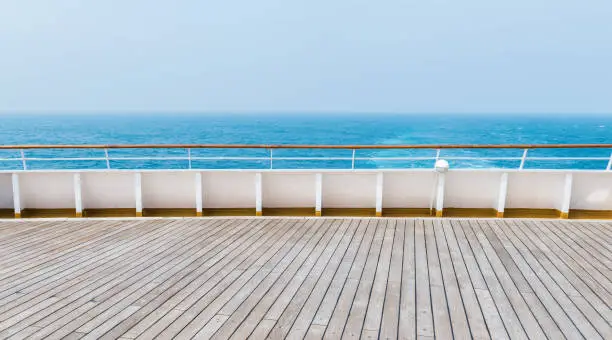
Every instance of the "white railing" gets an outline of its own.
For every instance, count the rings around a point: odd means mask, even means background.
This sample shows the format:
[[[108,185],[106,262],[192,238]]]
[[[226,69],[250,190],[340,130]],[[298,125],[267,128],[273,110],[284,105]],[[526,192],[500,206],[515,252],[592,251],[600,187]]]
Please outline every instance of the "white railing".
[[[437,160],[442,158],[449,161],[466,161],[470,160],[487,161],[518,161],[518,169],[523,170],[527,161],[607,161],[606,171],[612,170],[612,152],[609,157],[581,156],[568,157],[548,156],[529,156],[529,150],[540,149],[612,149],[612,144],[560,144],[558,145],[388,145],[355,145],[351,146],[333,145],[113,145],[109,146],[91,145],[50,145],[0,146],[0,150],[18,150],[20,157],[14,157],[0,158],[0,162],[20,162],[22,170],[28,170],[28,162],[51,162],[66,161],[70,162],[89,161],[95,161],[104,162],[107,169],[111,169],[111,161],[185,161],[188,169],[193,169],[193,161],[255,161],[268,164],[270,169],[274,169],[274,161],[343,161],[350,162],[350,169],[355,170],[357,161],[371,161],[418,162],[431,161],[432,166]],[[440,156],[443,149],[512,149],[523,150],[522,157],[464,156]],[[103,157],[27,157],[26,150],[45,150],[72,149],[90,149],[103,150]],[[264,156],[197,156],[192,153],[192,149],[264,149],[268,151],[268,155]],[[352,151],[351,157],[328,156],[274,156],[274,149],[348,150]],[[185,155],[153,156],[110,156],[108,151],[115,149],[128,149],[132,150],[145,149],[185,149]],[[435,155],[429,156],[357,156],[357,150],[415,150],[428,149],[435,151]]]

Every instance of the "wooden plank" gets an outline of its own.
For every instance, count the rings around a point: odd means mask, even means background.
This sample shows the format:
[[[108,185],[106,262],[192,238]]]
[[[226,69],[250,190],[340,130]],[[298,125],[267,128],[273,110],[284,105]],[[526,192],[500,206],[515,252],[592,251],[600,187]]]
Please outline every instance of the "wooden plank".
[[[359,338],[361,335],[371,293],[377,269],[382,246],[386,232],[386,224],[381,219],[378,223],[375,235],[367,257],[363,272],[361,276],[357,289],[344,329],[342,338]]]
[[[314,323],[320,325],[327,325],[324,336],[327,339],[336,339],[342,337],[347,319],[349,315],[358,286],[365,267],[366,261],[376,233],[378,229],[377,224],[377,220],[368,220],[368,229],[364,237],[358,250],[357,255],[351,266],[348,276],[344,282],[342,289],[330,318],[327,313],[323,314],[319,311],[315,317]]]
[[[513,281],[519,286],[518,282],[524,282],[529,285],[530,291],[522,292],[523,295],[538,322],[543,329],[547,336],[557,338],[569,337],[571,338],[582,337],[577,329],[573,326],[571,321],[529,266],[508,240],[501,240],[493,230],[490,225],[496,223],[493,221],[481,221],[480,228],[506,268],[514,267],[512,271],[508,270]]]
[[[404,239],[403,245],[403,253],[401,279],[398,334],[398,339],[416,339],[417,333],[416,279],[415,244],[415,220],[409,219],[404,221],[403,235]]]
[[[560,247],[571,247],[566,252],[596,279],[600,281],[606,288],[608,292],[612,291],[612,283],[609,278],[612,277],[612,263],[611,256],[612,250],[598,242],[594,240],[584,232],[584,228],[578,232],[575,228],[566,228],[562,226],[563,224],[558,225],[554,223],[544,222],[538,226],[545,229],[548,233],[553,241]]]
[[[356,228],[352,234],[350,240],[339,247],[325,269],[321,274],[298,315],[287,336],[291,339],[307,337],[307,333],[311,327],[316,314],[320,307],[334,309],[337,297],[332,301],[328,301],[329,307],[323,302],[326,296],[330,296],[330,290],[333,286],[333,282],[334,278],[345,277],[347,275],[357,250],[367,228],[367,221],[354,219],[351,223],[351,228]],[[321,327],[316,327],[312,329],[321,339],[325,329],[324,325],[321,332]],[[310,338],[316,335],[311,333]]]
[[[226,303],[230,302],[238,290],[237,296],[246,296],[247,298],[223,325],[232,324],[236,318],[242,319],[246,316],[252,307],[252,303],[258,302],[276,280],[290,264],[303,262],[323,236],[330,229],[328,224],[322,222],[322,220],[315,223],[313,228],[296,243],[290,245],[277,254],[271,254],[257,265],[251,267],[254,271],[243,275],[244,280],[237,283],[230,289],[220,286],[221,291],[206,295],[204,299],[200,299],[179,318],[173,322],[172,327],[159,334],[160,337],[176,336],[177,339],[194,336]],[[260,285],[248,285],[247,287],[257,286],[257,288],[249,294],[241,294],[239,289],[245,285],[253,275],[256,282],[265,279]],[[254,275],[260,271],[264,274]],[[274,270],[280,265],[279,271]]]
[[[480,271],[486,283],[486,289],[490,293],[493,300],[510,338],[515,339],[527,339],[528,337],[523,326],[501,284],[496,275],[496,273],[489,262],[485,253],[478,239],[472,230],[468,221],[460,221],[461,231],[467,240],[476,260]],[[489,308],[483,308],[483,314],[485,311],[489,312]]]
[[[220,243],[224,242],[236,232],[244,229],[247,224],[241,224],[239,228],[232,232],[221,233],[222,236],[212,242],[207,242],[206,246],[202,247],[203,240],[197,238],[189,241],[190,246],[176,248],[169,254],[161,253],[159,258],[153,258],[157,262],[162,261],[161,264],[153,265],[145,262],[141,267],[136,267],[131,271],[136,270],[139,275],[127,274],[123,281],[111,282],[100,288],[103,293],[97,293],[96,299],[102,301],[95,308],[85,312],[77,318],[66,323],[63,318],[52,322],[61,327],[55,331],[54,336],[68,332],[77,328],[84,332],[95,328],[107,317],[116,314],[117,310],[129,306],[131,302],[139,296],[135,292],[143,294],[165,280],[163,275],[173,275],[168,269],[179,271],[195,259],[205,262],[206,258],[203,255],[218,248]],[[197,249],[197,252],[190,252],[189,249]],[[177,266],[177,261],[183,264]]]
[[[415,224],[415,254],[416,302],[416,316],[417,338],[422,337],[434,337],[434,325],[431,296],[430,291],[430,280],[428,266],[428,257],[426,247],[426,242],[424,220],[418,219]]]
[[[201,288],[206,284],[209,287],[220,280],[233,272],[236,267],[253,255],[253,260],[262,255],[280,239],[283,232],[290,236],[298,228],[290,228],[296,225],[286,220],[282,223],[278,220],[270,223],[257,222],[257,228],[250,228],[254,233],[250,233],[244,238],[235,240],[230,247],[225,248],[222,253],[218,254],[219,261],[213,265],[209,263],[202,266],[180,280],[165,286],[160,286],[157,291],[153,291],[138,301],[142,307],[137,313],[116,326],[103,336],[111,339],[122,335],[134,338],[143,332],[154,323],[165,315],[161,312],[170,313],[184,299],[195,291],[202,292]],[[140,323],[146,318],[146,322]],[[215,320],[220,322],[221,318]],[[147,317],[154,313],[152,317]]]
[[[443,219],[441,228],[446,240],[446,244],[457,282],[469,327],[470,335],[475,339],[487,339],[491,338],[482,311],[482,303],[480,303],[477,296],[459,246],[451,221]],[[502,324],[495,308],[493,312],[495,317],[495,321],[489,321],[491,327],[496,329],[501,334],[506,335]],[[473,256],[469,254],[470,260],[474,261]]]
[[[555,281],[572,300],[590,321],[600,334],[605,334],[610,331],[610,321],[605,319],[605,314],[610,313],[609,309],[572,271],[568,269],[565,265],[537,236],[530,232],[529,228],[525,228],[522,221],[509,221],[507,222],[511,227],[507,231],[512,232],[526,244],[528,248],[537,260]]]
[[[97,255],[93,256],[83,256],[80,254],[75,254],[65,257],[63,261],[56,264],[52,264],[35,270],[20,273],[19,278],[13,277],[11,281],[12,286],[12,290],[0,293],[0,302],[3,306],[8,307],[10,302],[20,297],[15,293],[25,294],[29,292],[36,292],[41,293],[55,288],[59,285],[64,285],[71,280],[83,281],[96,274],[96,270],[110,264],[114,258],[119,258],[124,253],[120,250],[130,251],[132,248],[123,246],[152,240],[160,233],[168,231],[172,231],[172,228],[163,229],[164,224],[160,224],[159,228],[150,230],[134,228],[125,230],[122,232],[104,240],[105,242],[98,241],[100,246],[93,246],[89,249]],[[171,222],[164,222],[167,224]]]
[[[196,244],[194,250],[198,250],[186,258],[178,259],[178,266],[174,269],[164,273],[149,285],[142,289],[138,290],[137,295],[133,294],[128,295],[128,298],[121,301],[121,305],[127,305],[127,304],[139,306],[147,303],[152,300],[152,297],[173,287],[176,283],[181,281],[201,268],[207,268],[223,258],[230,251],[234,248],[233,243],[237,246],[243,242],[237,242],[236,236],[240,240],[245,240],[252,241],[253,232],[256,232],[266,225],[258,225],[258,228],[242,228],[245,232],[233,237],[228,237],[224,236],[215,240],[211,244],[207,242],[205,247],[201,248],[202,244]],[[110,314],[114,312],[110,307],[107,311],[99,315],[86,324],[80,327],[79,331],[86,332],[90,329],[98,327],[100,319],[104,319],[105,313]],[[120,304],[115,304],[111,308],[117,308]],[[140,294],[149,294],[144,296]],[[134,287],[130,285],[130,289]]]
[[[514,258],[522,271],[529,273],[529,281],[536,285],[536,292],[546,304],[551,313],[566,336],[570,338],[578,338],[583,336],[588,339],[601,337],[576,306],[560,287],[531,253],[523,241],[522,241],[508,228],[512,228],[504,224],[499,226],[500,222],[490,222],[489,224],[492,229],[497,235]],[[575,336],[575,331],[576,327],[582,335]],[[546,291],[539,287],[539,281],[545,287]],[[566,314],[572,321],[567,321],[563,314]],[[548,294],[552,296],[554,300],[552,302],[547,296]],[[538,280],[533,277],[534,273]]]
[[[118,339],[187,337],[208,338],[264,338],[312,339],[349,337],[394,339],[437,338],[527,338],[526,328],[530,337],[567,338],[612,338],[611,312],[608,298],[608,260],[612,255],[608,248],[606,222],[437,219],[233,219],[101,220],[50,221],[44,228],[39,221],[11,225],[0,223],[0,245],[4,231],[16,237],[5,237],[4,263],[13,264],[6,277],[0,276],[0,338],[87,338]],[[429,317],[430,335],[418,334],[429,319],[418,313],[420,306]],[[534,325],[541,328],[541,333],[532,332]],[[19,258],[25,269],[17,268]],[[30,233],[19,233],[24,226]],[[533,318],[525,322],[527,313]]]
[[[68,290],[64,290],[57,294],[56,292],[55,296],[61,297],[63,301],[67,302],[63,304],[56,304],[53,309],[50,310],[46,309],[36,314],[45,313],[53,318],[59,317],[63,315],[61,312],[57,311],[57,309],[63,306],[67,303],[69,303],[79,297],[79,295],[72,293]],[[85,289],[78,289],[73,292],[84,294],[90,292]],[[91,298],[85,298],[84,301],[89,301]],[[73,309],[69,307],[65,307],[69,311]],[[98,281],[93,282],[100,282],[100,280],[96,280]],[[89,282],[85,281],[86,285]],[[105,279],[107,278],[105,275]],[[39,324],[40,326],[40,321]]]
[[[397,339],[398,335],[400,315],[401,296],[404,250],[404,236],[406,220],[396,220],[394,234],[394,239],[391,248],[391,256],[386,294],[384,298],[384,303],[382,311],[382,316],[379,336],[382,339]]]
[[[472,231],[479,242],[495,274],[526,332],[531,335],[541,338],[545,337],[541,324],[545,325],[546,330],[554,334],[558,334],[562,336],[558,328],[546,310],[537,299],[533,293],[533,291],[520,272],[503,247],[496,247],[500,254],[498,255],[495,248],[487,238],[480,228],[479,220],[469,223]],[[505,259],[501,260],[500,255]],[[511,270],[506,269],[507,265]]]
[[[270,330],[270,337],[291,338],[302,338],[306,333],[316,310],[315,306],[309,304],[313,295],[316,296],[315,300],[320,302],[345,254],[357,231],[359,224],[359,220],[345,220],[351,224],[338,244],[329,246],[325,253],[320,257],[317,263],[310,272],[306,279],[277,320],[276,324]],[[259,324],[256,329],[254,334],[263,334],[263,332],[258,332],[258,328],[268,326]],[[270,319],[273,315],[272,309],[268,311],[265,318]]]
[[[55,291],[47,291],[45,292],[38,289],[32,291],[30,287],[24,291],[30,290],[33,294],[17,295],[21,299],[14,300],[9,303],[5,303],[2,307],[4,316],[7,317],[16,315],[21,311],[27,310],[31,313],[37,311],[29,307],[35,306],[38,303],[44,301],[50,297],[61,297],[68,296],[73,297],[65,286],[64,286]],[[19,325],[27,325],[26,320],[21,320]],[[76,278],[73,282],[81,282],[80,278]],[[19,321],[19,319],[12,319],[12,322]],[[53,306],[59,308],[60,304],[56,304]],[[24,316],[24,313],[19,315]]]
[[[387,220],[382,246],[379,257],[373,284],[371,290],[365,318],[363,325],[362,337],[367,337],[366,334],[373,334],[374,338],[378,338],[381,326],[383,313],[383,309],[385,305],[387,289],[390,271],[391,261],[394,243],[396,228],[396,220]],[[399,304],[399,291],[397,291],[397,304]],[[400,277],[401,271],[397,271],[397,276]],[[400,316],[396,312],[395,317]]]
[[[473,337],[471,333],[467,318],[467,314],[465,310],[454,267],[449,251],[445,235],[445,229],[441,220],[435,220],[433,223],[433,230],[437,245],[438,254],[447,301],[453,336],[456,338],[461,338],[465,339]]]
[[[587,263],[580,263],[585,261],[578,258],[574,250],[565,245],[552,233],[535,232],[539,229],[537,226],[538,222],[534,222],[532,223],[526,223],[525,226],[533,231],[535,235],[561,259],[563,263],[603,301],[612,301],[612,295],[605,285],[610,282],[604,278],[601,282],[602,276],[596,270],[592,270],[592,266]]]
[[[433,313],[435,337],[438,338],[449,339],[453,337],[453,332],[450,320],[449,309],[448,303],[446,297],[444,280],[443,280],[439,256],[436,241],[434,230],[433,220],[429,219],[425,221],[425,231],[427,262],[429,273],[430,292],[431,296],[431,302]]]

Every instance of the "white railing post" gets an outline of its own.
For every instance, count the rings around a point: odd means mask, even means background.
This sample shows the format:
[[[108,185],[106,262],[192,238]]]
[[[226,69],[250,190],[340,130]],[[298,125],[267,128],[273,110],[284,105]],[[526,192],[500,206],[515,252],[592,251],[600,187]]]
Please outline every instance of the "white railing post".
[[[376,212],[375,210],[376,217],[382,217],[382,213],[383,193],[383,183],[384,177],[383,172],[378,172],[377,175],[376,196]]]
[[[75,173],[74,176],[74,183],[75,205],[75,211],[76,217],[83,217],[82,191],[81,182],[81,174],[79,173]]]
[[[569,214],[571,199],[573,181],[573,177],[572,173],[568,173],[565,177],[563,200],[561,206],[561,212],[560,217],[563,219],[567,219],[569,216]]]
[[[21,218],[21,209],[22,209],[21,205],[19,176],[17,173],[13,173],[12,176],[13,201],[14,203],[14,214],[15,218]]]
[[[188,169],[192,169],[192,165],[191,152],[191,148],[189,148],[187,149],[188,155]]]
[[[321,173],[317,173],[315,179],[315,189],[316,193],[315,198],[315,216],[321,216],[322,214],[322,175]]]
[[[442,172],[439,172],[438,175],[437,187],[436,202],[436,217],[442,217],[443,215],[444,198],[445,186],[445,178],[446,174]]]
[[[503,218],[504,214],[506,200],[507,196],[508,178],[508,173],[502,173],[500,180],[500,184],[498,196],[497,209],[497,218]]]
[[[255,198],[256,216],[262,216],[262,174],[260,173],[256,173],[255,176]]]
[[[110,164],[108,150],[107,148],[104,149],[105,157],[105,158],[107,169],[110,169]]]
[[[523,170],[524,168],[525,162],[527,157],[528,149],[524,149],[523,155],[521,159],[521,164],[520,162],[519,170]]]
[[[612,153],[611,153],[609,162],[608,162],[606,170],[608,171],[612,170]]]
[[[138,217],[142,217],[143,215],[142,191],[142,176],[140,172],[136,173],[135,172],[134,185],[135,194],[136,216]]]
[[[195,187],[196,193],[195,191],[196,205],[196,216],[202,216],[203,214],[203,194],[202,177],[202,173],[198,171],[195,175]]]
[[[25,153],[23,149],[21,149],[20,152],[22,163],[23,170],[27,170],[27,165],[26,160]]]
[[[356,149],[352,149],[352,162],[351,169],[354,170],[355,168],[355,161]]]
[[[435,158],[435,162],[437,162],[438,161],[440,157],[441,149],[437,149]]]

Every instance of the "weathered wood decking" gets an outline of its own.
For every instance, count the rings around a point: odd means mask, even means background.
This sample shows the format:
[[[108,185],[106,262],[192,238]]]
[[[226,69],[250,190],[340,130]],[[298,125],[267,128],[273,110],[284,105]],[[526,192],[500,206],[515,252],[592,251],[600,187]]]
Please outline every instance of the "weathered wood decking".
[[[425,339],[510,338],[515,339],[612,338],[612,224],[607,222],[443,219],[250,219],[89,220],[0,222],[0,338],[92,338],[121,339],[251,338],[293,339],[346,338]]]

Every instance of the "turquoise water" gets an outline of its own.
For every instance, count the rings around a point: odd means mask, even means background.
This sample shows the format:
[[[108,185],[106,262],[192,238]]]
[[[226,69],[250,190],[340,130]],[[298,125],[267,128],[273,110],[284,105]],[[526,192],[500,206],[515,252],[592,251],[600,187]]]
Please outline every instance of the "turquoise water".
[[[158,144],[171,143],[190,144],[195,143],[238,144],[371,144],[382,145],[405,144],[466,144],[555,143],[612,143],[612,115],[458,115],[326,114],[136,114],[60,115],[47,114],[43,115],[0,115],[0,143],[5,145],[26,144]],[[65,169],[106,168],[105,161],[28,161],[28,169]],[[556,168],[605,169],[607,161],[533,161],[526,162],[526,168]],[[351,161],[315,161],[275,160],[273,165],[275,169],[292,168],[350,168]],[[164,168],[188,168],[188,161],[111,161],[111,168],[159,169]],[[193,168],[270,168],[269,161],[202,161],[192,161]],[[538,150],[530,152],[530,156],[548,156],[609,157],[611,149],[577,150],[561,149],[557,150]],[[40,150],[26,152],[26,157],[104,157],[103,150]],[[431,167],[432,161],[386,161],[356,161],[356,168],[398,168]],[[351,150],[275,150],[274,157],[293,156],[351,157]],[[435,156],[435,150],[359,150],[356,157],[421,156]],[[443,150],[441,156],[500,156],[520,157],[523,150]],[[520,161],[470,160],[450,161],[452,167],[460,168],[479,167],[517,168]],[[268,156],[265,150],[225,150],[192,150],[192,156]],[[111,150],[110,157],[166,155],[187,156],[186,150]],[[0,161],[0,169],[21,169],[21,163],[17,161]],[[18,151],[0,152],[0,158],[20,157]]]

